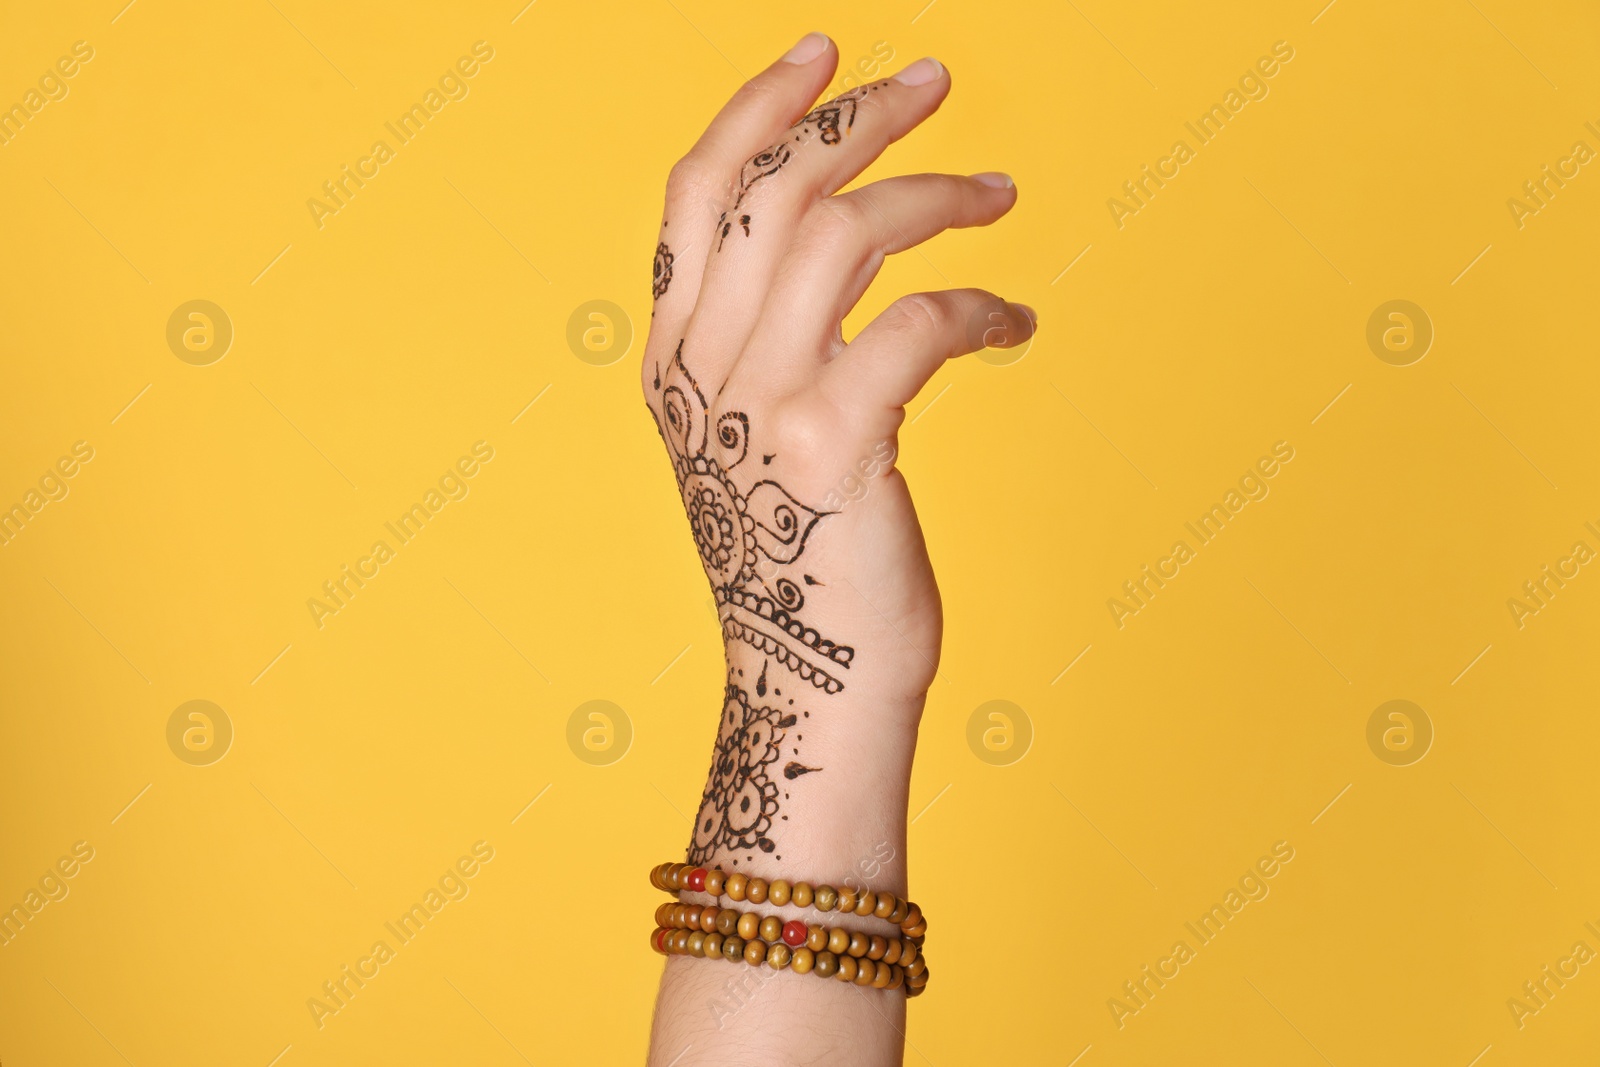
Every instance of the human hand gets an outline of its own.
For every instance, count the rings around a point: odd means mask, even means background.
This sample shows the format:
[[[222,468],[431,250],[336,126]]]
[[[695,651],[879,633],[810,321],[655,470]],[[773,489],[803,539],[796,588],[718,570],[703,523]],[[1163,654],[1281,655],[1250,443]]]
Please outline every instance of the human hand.
[[[746,691],[765,664],[769,683],[808,705],[848,690],[852,704],[915,714],[936,670],[942,622],[938,592],[905,480],[895,467],[896,433],[908,404],[947,358],[991,344],[1016,345],[1032,334],[1032,312],[977,289],[903,296],[846,345],[840,322],[861,297],[885,259],[949,228],[990,224],[1011,209],[1017,193],[1006,175],[909,175],[838,193],[888,146],[934,113],[950,90],[950,78],[936,61],[922,60],[891,79],[856,88],[808,112],[836,66],[838,52],[826,38],[814,34],[743,88],[671,173],[656,263],[656,308],[642,369],[643,388],[671,456],[702,563],[713,588],[731,665],[746,668]]]

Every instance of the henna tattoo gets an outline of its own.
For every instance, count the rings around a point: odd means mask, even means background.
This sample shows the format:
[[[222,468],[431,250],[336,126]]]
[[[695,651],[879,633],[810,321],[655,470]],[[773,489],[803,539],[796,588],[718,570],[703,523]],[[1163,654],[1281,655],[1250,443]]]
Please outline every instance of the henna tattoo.
[[[776,481],[763,478],[741,491],[733,475],[749,454],[750,420],[741,412],[725,412],[712,423],[709,404],[683,363],[681,340],[664,378],[658,366],[653,384],[660,392],[661,415],[656,423],[670,454],[696,546],[712,587],[725,638],[743,641],[826,693],[835,694],[844,688],[839,673],[849,668],[855,652],[806,625],[800,617],[806,597],[798,584],[781,571],[800,558],[813,528],[825,514],[797,501]],[[820,584],[802,573],[807,585]]]
[[[665,242],[660,242],[654,256],[653,269],[653,298],[657,300],[667,292],[672,279],[673,263],[674,256]]]
[[[727,683],[717,742],[688,852],[690,863],[708,864],[721,852],[757,850],[770,854],[777,848],[770,835],[779,807],[778,788],[769,769],[779,759],[782,740],[799,719],[795,713],[751,702],[750,694],[735,681],[743,671],[731,671]],[[766,671],[764,666],[757,687],[758,698],[766,695]],[[781,697],[781,690],[773,689],[773,696]]]
[[[815,135],[826,147],[840,144],[853,127],[859,106],[870,93],[883,87],[887,82],[856,87],[818,106],[791,127],[794,136],[758,153],[745,163],[741,169],[737,193],[731,207],[722,213],[716,227],[718,252],[736,223],[749,237],[751,217],[748,213],[735,216],[754,186],[762,180],[776,173],[795,157],[796,145]]]

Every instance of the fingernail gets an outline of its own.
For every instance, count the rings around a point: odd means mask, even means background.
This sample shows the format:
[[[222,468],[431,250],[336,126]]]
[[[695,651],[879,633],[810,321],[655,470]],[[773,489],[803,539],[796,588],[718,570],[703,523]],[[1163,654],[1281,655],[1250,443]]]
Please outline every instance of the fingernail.
[[[917,61],[894,76],[894,81],[907,86],[921,86],[932,82],[942,76],[944,68],[938,60],[931,57],[927,57]]]
[[[1010,175],[1002,172],[983,172],[971,176],[975,181],[993,188],[1001,189],[1014,187],[1014,182]]]
[[[795,65],[804,65],[816,59],[827,49],[829,38],[820,32],[813,32],[802,38],[782,57],[782,61]]]

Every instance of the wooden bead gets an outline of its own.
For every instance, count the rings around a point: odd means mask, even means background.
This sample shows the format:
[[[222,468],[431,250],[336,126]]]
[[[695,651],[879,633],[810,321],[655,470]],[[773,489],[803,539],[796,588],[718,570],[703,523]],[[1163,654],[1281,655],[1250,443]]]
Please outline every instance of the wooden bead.
[[[913,979],[925,973],[926,969],[926,963],[924,959],[919,956],[910,963],[904,966],[909,980]]]
[[[732,935],[736,932],[740,914],[735,909],[720,909],[715,921],[715,929],[725,937]]]
[[[834,953],[824,950],[815,953],[814,970],[820,976],[826,978],[835,975],[838,969],[838,960]]]
[[[903,969],[897,966],[890,967],[891,974],[889,982],[886,988],[891,989],[897,989],[902,987],[904,983],[904,974]]]
[[[709,933],[715,930],[720,910],[716,905],[706,905],[700,910],[699,926],[702,931]]]
[[[869,946],[866,955],[873,960],[882,960],[886,954],[888,942],[886,938],[878,935],[872,935],[869,940]]]
[[[684,886],[684,878],[690,869],[687,863],[673,863],[669,869],[667,880],[669,888],[674,891],[682,890]]]
[[[886,989],[892,980],[893,966],[879,963],[876,968],[873,980],[871,984],[874,989]]]
[[[916,945],[912,942],[908,940],[902,939],[901,946],[901,956],[899,962],[902,967],[909,967],[917,958],[919,953]]]
[[[719,869],[712,869],[706,874],[705,891],[714,897],[722,895],[724,887],[726,875]]]
[[[752,912],[747,912],[739,916],[736,926],[738,936],[747,941],[756,937],[760,926],[760,917]]]
[[[814,906],[819,910],[825,912],[832,911],[838,902],[839,896],[838,891],[829,885],[816,886],[814,894]]]
[[[704,943],[704,956],[709,959],[720,957],[723,943],[723,935],[713,932],[706,935]]]
[[[781,907],[789,904],[791,899],[791,888],[790,883],[782,879],[771,881],[767,889],[767,900],[771,905]]]
[[[927,926],[925,920],[914,924],[902,926],[902,933],[909,938],[918,938],[926,934]]]
[[[697,958],[703,958],[706,934],[698,929],[689,933],[687,944],[688,953]]]
[[[669,923],[673,906],[669,901],[658,906],[655,913],[655,922],[658,927],[666,927]]]
[[[874,916],[881,919],[889,919],[898,904],[897,898],[892,893],[880,892],[877,896],[877,903],[873,912]]]
[[[901,923],[903,928],[924,922],[920,907],[914,903],[908,903],[906,914]]]
[[[855,958],[848,956],[839,956],[838,961],[838,970],[835,976],[838,981],[853,982],[858,972],[858,966]]]
[[[780,970],[790,963],[792,951],[787,945],[780,941],[770,945],[767,952],[766,961],[769,967],[775,970]]]
[[[746,875],[737,872],[728,876],[725,882],[725,892],[730,899],[736,902],[743,902],[746,898],[746,890],[749,879]]]
[[[853,912],[857,902],[857,893],[854,888],[847,886],[838,890],[836,906],[841,914]]]
[[[721,951],[724,958],[730,961],[736,961],[742,958],[744,950],[744,941],[735,935],[731,935],[724,938]]]
[[[764,879],[753,877],[747,881],[745,893],[746,900],[753,904],[761,904],[767,900],[768,884]]]
[[[885,962],[892,964],[898,963],[900,959],[902,950],[902,945],[900,939],[896,938],[887,939],[885,954],[882,957]]]
[[[807,929],[806,946],[814,952],[820,952],[827,948],[830,938],[829,931],[823,926],[816,924],[810,924]]]
[[[759,929],[759,935],[762,940],[771,943],[779,941],[782,936],[783,922],[776,916],[769,915],[760,920]]]
[[[807,882],[798,882],[793,885],[790,895],[791,902],[795,907],[806,908],[811,906],[813,902],[813,887]]]
[[[745,943],[743,957],[748,964],[755,967],[766,961],[767,945],[757,940],[750,940]]]
[[[897,925],[903,922],[908,912],[909,905],[906,901],[900,900],[896,900],[893,909],[888,917],[888,921]]]
[[[876,965],[870,960],[862,958],[857,960],[858,972],[854,980],[855,984],[864,986],[872,983],[876,974]]]
[[[815,953],[809,947],[802,947],[794,950],[791,963],[791,969],[797,973],[805,974],[811,971],[815,962]]]
[[[856,915],[864,917],[873,914],[876,907],[876,894],[870,890],[862,890],[854,911]]]
[[[687,949],[689,935],[688,931],[679,929],[671,935],[670,944],[674,952],[681,954],[685,953]]]
[[[870,943],[867,935],[856,930],[849,935],[847,951],[849,955],[858,959],[866,955]]]
[[[844,954],[847,950],[850,942],[850,934],[842,928],[833,928],[828,935],[828,950],[836,955]]]

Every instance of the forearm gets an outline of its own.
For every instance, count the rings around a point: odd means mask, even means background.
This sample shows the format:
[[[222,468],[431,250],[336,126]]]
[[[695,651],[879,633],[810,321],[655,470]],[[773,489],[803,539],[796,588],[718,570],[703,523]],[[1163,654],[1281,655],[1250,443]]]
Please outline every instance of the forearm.
[[[891,892],[903,900],[908,890],[905,843],[909,778],[922,699],[875,705],[849,691],[815,700],[811,686],[784,674],[785,683],[760,696],[751,687],[747,699],[753,708],[780,707],[796,717],[778,742],[779,756],[765,765],[775,791],[770,830],[762,835],[773,847],[734,848],[725,839],[707,852],[690,849],[695,862],[766,879]],[[904,1040],[906,997],[904,988],[889,990],[742,962],[672,956],[666,961],[652,1033],[650,1064],[662,1067],[736,1062],[812,1064],[834,1054],[867,1066],[900,1064]],[[702,893],[682,892],[678,899],[697,906],[711,904],[892,938],[902,934],[889,920],[771,904],[735,903]],[[716,819],[717,761],[727,758],[727,704],[696,837],[704,846],[707,818]],[[737,689],[761,668],[758,657],[735,650],[730,684]]]

